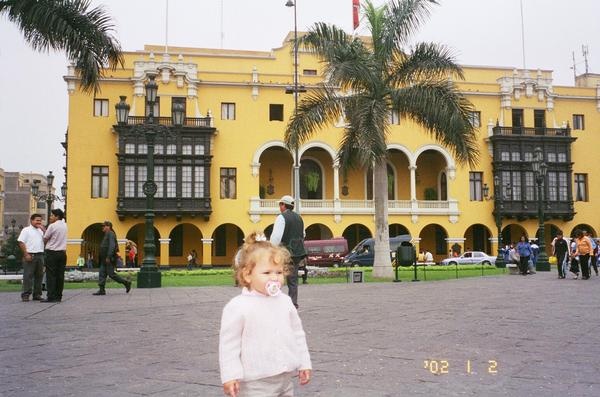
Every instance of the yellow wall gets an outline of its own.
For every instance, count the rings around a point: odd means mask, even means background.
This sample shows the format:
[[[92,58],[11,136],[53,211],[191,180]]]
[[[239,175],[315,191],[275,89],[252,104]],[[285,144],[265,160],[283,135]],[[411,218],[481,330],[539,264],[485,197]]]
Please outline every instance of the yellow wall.
[[[189,249],[196,248],[199,263],[227,264],[235,253],[235,228],[228,228],[228,251],[225,257],[203,257],[208,251],[201,239],[210,239],[218,227],[225,224],[237,225],[244,234],[256,229],[263,229],[273,224],[276,213],[262,214],[257,222],[249,216],[250,199],[259,195],[259,186],[267,187],[270,169],[276,193],[265,197],[270,200],[292,192],[292,157],[286,149],[280,147],[287,121],[293,110],[293,96],[284,94],[284,88],[293,83],[293,68],[290,48],[286,45],[268,52],[180,48],[171,47],[170,63],[175,64],[180,53],[184,63],[197,66],[197,97],[188,96],[187,81],[179,88],[173,75],[165,85],[158,76],[161,116],[170,116],[171,96],[187,96],[187,117],[197,117],[197,110],[204,116],[211,110],[217,130],[214,142],[210,184],[213,212],[209,220],[184,216],[179,222],[173,217],[157,218],[155,226],[162,238],[167,238],[177,224],[185,223],[183,256],[170,258],[171,263],[185,263]],[[597,140],[600,118],[596,88],[553,87],[553,109],[547,109],[547,96],[540,102],[536,90],[530,99],[522,91],[519,100],[511,95],[511,107],[502,107],[499,79],[515,76],[512,68],[465,67],[465,80],[458,85],[481,114],[481,126],[478,131],[480,159],[474,170],[457,164],[454,178],[448,178],[448,198],[458,201],[459,214],[455,223],[446,215],[421,215],[415,220],[409,215],[390,215],[389,222],[405,225],[413,236],[419,236],[428,225],[439,224],[447,231],[449,238],[465,238],[469,227],[475,224],[484,224],[495,237],[496,231],[493,216],[493,201],[469,202],[469,171],[483,171],[484,183],[493,186],[488,134],[488,123],[511,126],[511,108],[525,109],[525,126],[533,127],[533,109],[546,109],[547,127],[559,126],[568,121],[572,125],[572,114],[585,114],[585,131],[571,131],[576,140],[572,147],[574,173],[588,173],[589,197],[600,197],[600,189],[592,170],[598,169]],[[68,208],[70,240],[81,239],[83,230],[90,225],[108,219],[113,220],[118,238],[123,238],[134,225],[144,223],[142,218],[119,221],[115,213],[118,180],[117,135],[111,127],[116,122],[114,106],[123,94],[132,108],[131,115],[144,115],[143,96],[134,97],[134,61],[149,61],[149,50],[162,54],[162,47],[146,46],[145,51],[125,53],[125,68],[110,73],[97,97],[109,99],[109,117],[93,117],[93,98],[77,89],[69,96],[68,161]],[[391,126],[388,143],[399,145],[413,154],[427,146],[440,146],[410,120],[401,119],[400,125]],[[438,187],[438,174],[447,167],[445,157],[436,149],[417,158],[417,200],[423,200],[425,187]],[[326,225],[334,236],[340,236],[351,224],[361,224],[374,231],[372,214],[345,214],[338,220],[331,213],[303,215],[306,226],[318,223]],[[389,162],[397,171],[396,191],[398,200],[410,200],[410,182],[409,160],[403,152],[393,150]],[[590,223],[599,233],[600,223],[592,201],[575,203],[576,218],[570,222],[549,221],[567,231],[579,223]],[[324,199],[334,199],[333,160],[325,150],[314,147],[305,151],[304,156],[315,158],[323,167],[325,182]],[[109,198],[91,199],[91,165],[109,166]],[[339,195],[341,200],[364,200],[366,196],[366,178],[364,170],[349,169],[347,178],[348,196]],[[219,171],[221,167],[237,168],[237,199],[219,199]],[[315,85],[321,81],[321,64],[309,54],[301,51],[299,55],[299,70],[317,69],[319,76],[299,76],[300,84]],[[336,150],[343,130],[333,126],[316,134],[310,142]],[[221,102],[236,103],[236,120],[221,120]],[[270,104],[284,104],[284,121],[268,121]],[[258,149],[272,143],[259,159],[260,175],[252,175],[253,160]],[[75,243],[68,249],[68,264],[74,264],[81,249]],[[536,219],[518,223],[533,237],[537,226]],[[540,78],[551,79],[551,71],[540,71]],[[258,83],[251,82],[254,67],[258,74]],[[156,66],[160,64],[162,55],[155,55]],[[343,186],[344,178],[340,172],[339,187]],[[537,71],[530,71],[530,77],[537,78]],[[505,220],[505,225],[517,222]],[[144,254],[140,246],[140,260]],[[259,93],[253,97],[253,88]]]

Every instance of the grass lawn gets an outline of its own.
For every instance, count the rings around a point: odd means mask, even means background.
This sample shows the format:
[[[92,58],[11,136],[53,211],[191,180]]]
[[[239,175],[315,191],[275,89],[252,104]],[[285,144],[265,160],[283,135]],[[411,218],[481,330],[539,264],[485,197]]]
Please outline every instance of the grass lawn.
[[[195,287],[229,285],[233,285],[233,278],[231,269],[212,269],[208,270],[171,270],[162,272],[162,287]],[[434,281],[468,277],[476,277],[507,274],[507,269],[499,269],[492,266],[443,266],[431,266],[429,267],[419,267],[417,271],[417,279],[424,281]],[[347,283],[346,268],[330,268],[329,275],[325,276],[309,277],[308,282],[314,284]],[[65,282],[65,289],[98,289],[97,282],[86,281],[88,282]],[[0,280],[0,292],[16,292],[21,291],[21,282]],[[414,269],[410,268],[399,268],[398,274],[400,281],[409,281],[414,279]],[[372,268],[363,266],[364,276],[364,281],[368,283],[375,282],[389,282],[393,279],[375,279],[371,276]],[[132,280],[134,289],[136,286],[136,273],[130,272],[118,272],[126,278]],[[106,288],[124,288],[119,284],[108,278]]]

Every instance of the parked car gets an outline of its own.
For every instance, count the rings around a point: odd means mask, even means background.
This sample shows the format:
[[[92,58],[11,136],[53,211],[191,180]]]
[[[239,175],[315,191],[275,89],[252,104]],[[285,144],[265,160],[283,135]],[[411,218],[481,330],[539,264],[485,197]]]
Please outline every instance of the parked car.
[[[344,266],[372,266],[374,261],[374,238],[367,238],[358,243],[344,259]],[[399,245],[403,242],[410,242],[413,238],[409,235],[398,235],[389,239],[390,247],[390,252],[395,252]]]
[[[305,240],[304,243],[305,249],[307,253],[307,265],[312,266],[332,266],[341,264],[345,256],[348,252],[348,245],[345,238],[338,238],[323,240]]]
[[[457,257],[452,257],[444,259],[439,263],[442,265],[456,265],[471,264],[476,265],[480,264],[487,265],[495,265],[496,257],[494,256],[490,256],[483,252],[479,251],[466,251],[461,255]]]

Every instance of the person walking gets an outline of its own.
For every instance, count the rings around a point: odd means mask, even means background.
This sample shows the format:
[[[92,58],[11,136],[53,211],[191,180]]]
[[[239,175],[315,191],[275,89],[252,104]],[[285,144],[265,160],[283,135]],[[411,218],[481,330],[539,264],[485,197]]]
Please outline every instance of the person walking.
[[[532,250],[530,244],[527,240],[526,236],[522,235],[518,244],[517,245],[516,250],[519,255],[519,264],[520,274],[524,275],[528,274],[529,261],[532,254]]]
[[[67,226],[64,220],[64,212],[60,209],[52,209],[50,213],[49,225],[44,236],[44,241],[46,245],[45,250],[46,283],[47,295],[46,299],[42,300],[44,302],[61,302],[64,286],[64,276],[67,258],[66,256],[67,240]]]
[[[572,255],[577,258],[579,258],[579,263],[582,275],[582,279],[585,280],[589,279],[590,275],[590,258],[592,250],[593,245],[590,238],[585,235],[582,230],[577,229],[575,233],[576,250]]]
[[[23,268],[23,280],[21,297],[24,302],[29,301],[29,297],[33,294],[33,300],[42,301],[42,280],[44,272],[44,242],[43,238],[45,229],[42,223],[42,215],[35,213],[30,216],[30,226],[23,228],[17,240],[20,248],[23,254],[22,264]]]
[[[304,237],[305,235],[303,219],[299,214],[293,211],[294,207],[294,199],[288,195],[284,195],[279,201],[279,207],[281,214],[277,216],[270,239],[271,243],[275,245],[281,244],[289,251],[293,266],[286,280],[288,287],[288,293],[295,307],[298,308],[298,272],[300,264],[307,256],[304,245]]]
[[[563,238],[563,232],[559,230],[557,234],[552,243],[552,255],[556,257],[557,259],[558,278],[563,279],[566,277],[566,273],[568,269],[568,257],[569,245],[567,241]]]
[[[599,275],[597,263],[597,257],[598,245],[595,239],[590,235],[588,231],[584,230],[583,231],[584,235],[589,238],[589,239],[592,244],[592,249],[590,253],[590,264],[591,266],[594,270],[596,276],[598,276]]]
[[[281,293],[284,276],[290,268],[289,252],[282,247],[271,244],[261,232],[254,232],[245,238],[245,242],[236,256],[234,267],[236,283],[243,288],[241,294],[230,300],[223,309],[219,337],[219,365],[224,394],[231,397],[244,396],[294,396],[293,378],[297,375],[301,386],[310,382],[312,367],[306,337],[298,313],[289,297]]]
[[[124,285],[126,289],[126,293],[129,293],[131,286],[131,282],[124,279],[115,272],[116,261],[117,257],[118,247],[116,236],[110,221],[104,221],[102,228],[104,235],[103,239],[100,245],[99,262],[100,269],[99,272],[99,290],[92,295],[106,295],[105,287],[107,276],[111,278],[115,281]]]

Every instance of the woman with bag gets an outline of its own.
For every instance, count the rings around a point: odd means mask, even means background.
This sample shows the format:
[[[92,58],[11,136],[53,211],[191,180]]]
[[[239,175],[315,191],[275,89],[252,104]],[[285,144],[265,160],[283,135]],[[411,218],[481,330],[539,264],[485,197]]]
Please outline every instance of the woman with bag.
[[[519,255],[520,260],[519,261],[519,269],[521,275],[528,275],[528,266],[529,262],[532,252],[531,246],[527,239],[525,235],[522,235],[518,244],[517,245],[516,250]]]

